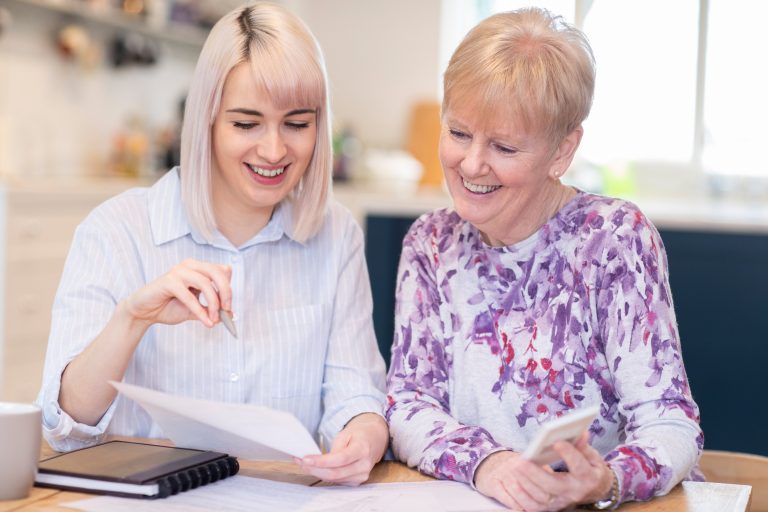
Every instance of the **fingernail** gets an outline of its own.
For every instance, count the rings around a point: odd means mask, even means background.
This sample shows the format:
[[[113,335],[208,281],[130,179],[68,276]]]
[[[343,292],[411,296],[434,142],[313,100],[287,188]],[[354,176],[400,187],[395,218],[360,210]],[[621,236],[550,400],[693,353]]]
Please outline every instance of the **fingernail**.
[[[309,466],[314,466],[315,464],[313,460],[309,458],[304,458],[303,460],[302,458],[302,463]]]

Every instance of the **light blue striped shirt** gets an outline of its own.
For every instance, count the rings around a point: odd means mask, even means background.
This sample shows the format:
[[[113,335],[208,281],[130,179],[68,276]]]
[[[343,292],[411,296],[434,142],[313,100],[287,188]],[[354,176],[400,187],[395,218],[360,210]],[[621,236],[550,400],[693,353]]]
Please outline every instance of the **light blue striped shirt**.
[[[142,408],[119,395],[95,427],[78,423],[58,406],[62,370],[102,331],[118,302],[187,258],[232,266],[233,311],[239,339],[235,339],[221,323],[210,329],[197,320],[175,325],[154,324],[143,337],[128,366],[124,381],[169,393],[204,399],[263,405],[291,412],[312,432],[330,441],[353,416],[365,412],[383,413],[385,365],[377,347],[372,324],[372,299],[364,257],[362,232],[348,211],[333,201],[319,234],[301,244],[292,238],[291,206],[284,202],[275,211],[269,223],[253,239],[236,248],[219,233],[209,244],[190,227],[181,199],[178,169],[171,170],[152,187],[129,190],[97,207],[76,230],[53,307],[52,320],[42,388],[37,401],[44,411],[44,436],[55,450],[68,451],[98,442],[107,434],[163,438],[161,429]]]

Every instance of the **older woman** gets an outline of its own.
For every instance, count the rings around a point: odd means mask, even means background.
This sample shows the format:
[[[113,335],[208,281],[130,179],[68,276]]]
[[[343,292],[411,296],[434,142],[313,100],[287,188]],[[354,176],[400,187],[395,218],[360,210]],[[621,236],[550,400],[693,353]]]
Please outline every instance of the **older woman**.
[[[330,113],[324,60],[314,37],[300,20],[278,5],[259,3],[233,10],[216,24],[204,45],[191,84],[183,123],[181,166],[170,171],[151,188],[131,190],[102,204],[78,227],[55,301],[43,386],[39,399],[44,411],[45,437],[56,450],[68,450],[97,442],[106,434],[158,437],[163,432],[145,411],[116,393],[107,380],[120,380],[195,398],[264,405],[294,413],[312,433],[326,439],[332,450],[326,455],[304,457],[303,469],[325,480],[353,484],[363,482],[386,449],[389,434],[383,416],[384,365],[372,329],[370,289],[364,260],[362,233],[349,212],[328,199],[331,173]],[[234,311],[235,329],[230,332],[219,322]]]
[[[433,476],[465,482],[513,509],[557,510],[577,503],[610,509],[627,500],[645,500],[668,491],[682,479],[694,477],[703,439],[684,369],[668,281],[666,258],[658,232],[633,203],[578,191],[560,182],[580,143],[593,94],[594,60],[584,34],[543,10],[529,9],[492,16],[475,27],[457,48],[445,73],[440,158],[455,207],[426,214],[416,221],[405,238],[398,278],[395,334],[389,379],[389,419],[394,451],[399,458]],[[542,425],[572,409],[599,404],[599,416],[578,442],[554,445],[564,464],[553,468],[537,465],[519,456]]]

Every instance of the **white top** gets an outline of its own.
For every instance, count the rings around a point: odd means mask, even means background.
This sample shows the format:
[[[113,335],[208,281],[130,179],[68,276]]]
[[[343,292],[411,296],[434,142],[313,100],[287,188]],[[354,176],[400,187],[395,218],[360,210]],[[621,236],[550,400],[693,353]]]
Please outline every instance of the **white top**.
[[[236,248],[218,232],[210,244],[191,228],[181,201],[178,170],[174,168],[150,188],[136,188],[123,193],[96,208],[76,230],[53,307],[52,322],[42,388],[38,400],[44,411],[44,436],[54,450],[67,451],[98,442],[105,434],[163,438],[163,432],[143,409],[119,395],[95,427],[75,422],[58,404],[62,370],[102,331],[118,303],[186,258],[232,265],[233,314],[240,339],[235,339],[221,323],[210,329],[197,320],[175,325],[155,324],[147,331],[131,359],[123,381],[170,393],[197,398],[268,406],[293,413],[313,433],[318,433],[330,441],[353,416],[367,411],[382,414],[385,365],[377,347],[371,318],[372,302],[364,255],[362,231],[346,209],[332,202],[319,234],[302,244],[292,238],[291,206],[285,202],[276,209],[269,223],[252,239]]]

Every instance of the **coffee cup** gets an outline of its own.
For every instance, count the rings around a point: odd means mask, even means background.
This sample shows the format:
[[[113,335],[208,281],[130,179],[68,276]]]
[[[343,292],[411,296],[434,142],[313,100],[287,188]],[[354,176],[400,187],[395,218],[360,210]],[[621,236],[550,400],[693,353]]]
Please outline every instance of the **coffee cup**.
[[[0,402],[0,500],[8,500],[21,499],[27,497],[34,483],[40,451],[42,430],[41,421],[41,409],[37,406],[32,404],[5,402]]]

